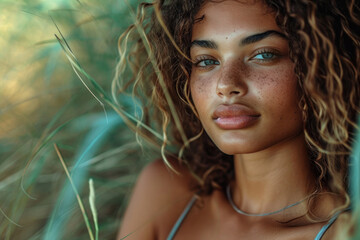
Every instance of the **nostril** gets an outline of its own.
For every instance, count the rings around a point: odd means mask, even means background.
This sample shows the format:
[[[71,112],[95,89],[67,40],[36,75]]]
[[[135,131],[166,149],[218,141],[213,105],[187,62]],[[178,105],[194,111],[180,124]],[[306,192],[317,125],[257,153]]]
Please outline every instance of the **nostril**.
[[[224,91],[219,90],[221,91],[217,91],[218,96],[222,96],[221,97],[226,95],[227,96],[238,95],[242,92],[238,91],[234,91],[236,90],[231,91],[227,91],[223,90]]]
[[[238,82],[236,81],[238,80],[232,80],[232,82],[230,82],[230,79],[228,79],[229,81],[226,82],[223,80],[217,84],[216,88],[216,92],[218,96],[222,97],[227,96],[227,97],[234,96],[238,96],[244,94],[245,90],[245,86],[242,86],[242,83]]]

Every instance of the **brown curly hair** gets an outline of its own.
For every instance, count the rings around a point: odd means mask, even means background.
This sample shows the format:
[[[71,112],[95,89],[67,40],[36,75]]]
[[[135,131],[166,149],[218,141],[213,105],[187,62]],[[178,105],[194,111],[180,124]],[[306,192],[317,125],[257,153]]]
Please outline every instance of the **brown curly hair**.
[[[350,204],[347,192],[348,160],[356,128],[356,118],[360,110],[360,36],[360,5],[354,0],[337,1],[333,0],[263,0],[274,15],[277,23],[289,40],[290,56],[295,65],[295,70],[301,95],[300,107],[303,111],[305,136],[314,173],[317,177],[316,185],[318,192],[331,192],[343,198],[342,210]],[[161,139],[160,144],[165,162],[170,154],[166,153],[167,146],[177,146],[178,160],[187,165],[198,181],[203,194],[209,194],[216,188],[223,189],[233,177],[233,164],[232,157],[221,152],[204,132],[192,102],[188,84],[192,63],[189,58],[192,26],[197,20],[195,16],[206,0],[155,0],[154,2],[140,4],[136,21],[119,39],[119,48],[120,58],[113,86],[114,98],[130,89],[135,97],[142,99],[143,116],[137,126],[136,131],[151,140]],[[156,128],[162,133],[161,138],[151,130]]]

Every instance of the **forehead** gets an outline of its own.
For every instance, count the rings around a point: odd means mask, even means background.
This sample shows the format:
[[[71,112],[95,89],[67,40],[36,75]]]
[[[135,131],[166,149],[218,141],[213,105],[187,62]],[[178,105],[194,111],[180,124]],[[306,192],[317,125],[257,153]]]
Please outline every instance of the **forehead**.
[[[192,39],[194,39],[206,37],[226,34],[230,35],[233,33],[239,34],[239,31],[248,34],[270,30],[275,30],[280,31],[280,30],[275,21],[274,15],[269,7],[261,1],[246,1],[227,0],[223,1],[207,1],[196,15],[192,31]]]

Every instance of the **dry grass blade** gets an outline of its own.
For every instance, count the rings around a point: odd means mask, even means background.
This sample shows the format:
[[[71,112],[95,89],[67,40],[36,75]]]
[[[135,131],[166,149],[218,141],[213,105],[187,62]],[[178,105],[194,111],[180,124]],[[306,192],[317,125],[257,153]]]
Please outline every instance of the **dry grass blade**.
[[[54,147],[61,163],[68,178],[75,194],[79,205],[85,222],[89,235],[91,240],[94,240],[94,238],[89,222],[87,215],[79,194],[75,186],[69,173],[65,163],[59,150],[56,144],[54,144]]]
[[[70,48],[65,48],[63,42],[65,42],[65,45],[68,46],[67,41],[66,43],[65,39],[62,40],[55,34],[56,39],[58,40],[66,55],[66,56],[71,64],[72,68],[79,79],[85,87],[96,100],[97,101],[98,101],[102,108],[105,114],[107,120],[108,122],[108,118],[104,103],[98,98],[85,82],[79,73],[78,70],[82,71],[83,74],[85,72],[78,63],[77,59],[75,57],[72,52]],[[84,75],[88,77],[88,75],[86,74]]]
[[[129,119],[135,122],[145,129],[151,133],[157,138],[161,140],[163,140],[163,137],[158,133],[150,127],[137,119],[128,113],[118,106],[116,106],[110,102],[107,102],[113,109],[116,112],[123,118],[126,123],[128,123],[128,125],[131,129],[132,126],[131,122],[128,122]],[[134,128],[133,130],[135,131],[136,129]],[[146,137],[145,135],[144,137]]]
[[[96,207],[95,202],[95,191],[93,181],[91,178],[89,181],[89,190],[90,188],[89,201],[91,210],[93,217],[95,229],[95,239],[98,240],[99,231],[98,226],[98,220]]]
[[[40,139],[35,147],[30,159],[31,160],[28,160],[24,169],[23,172],[21,179],[21,188],[25,195],[31,199],[34,200],[36,200],[36,198],[31,196],[26,190],[24,186],[24,179],[28,169],[30,165],[33,160],[37,155],[47,144],[61,129],[69,123],[70,122],[66,122],[60,126],[53,131],[49,134],[48,134],[46,130],[42,135]],[[47,130],[49,127],[48,125]]]
[[[22,226],[18,224],[9,218],[1,208],[0,209],[0,213],[11,223],[19,227],[23,227]]]
[[[54,21],[52,17],[51,18],[54,24],[61,36],[61,40],[55,33],[55,36],[65,53],[75,73],[85,87],[101,106],[105,114],[107,121],[107,113],[105,107],[103,103],[95,94],[89,87],[85,82],[78,71],[79,71],[87,77],[95,86],[97,90],[101,93],[104,98],[106,95],[103,89],[88,75],[80,65],[79,62],[73,52],[66,40],[55,21]]]

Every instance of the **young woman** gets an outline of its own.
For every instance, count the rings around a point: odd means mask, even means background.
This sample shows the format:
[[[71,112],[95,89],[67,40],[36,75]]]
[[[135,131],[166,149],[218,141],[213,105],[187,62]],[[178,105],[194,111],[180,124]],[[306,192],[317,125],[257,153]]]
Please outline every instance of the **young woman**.
[[[163,149],[165,163],[160,160],[151,163],[140,175],[121,226],[118,239],[334,239],[348,225],[350,200],[347,191],[347,179],[348,159],[356,127],[356,116],[359,112],[360,94],[359,67],[360,63],[359,4],[352,0],[249,1],[224,0],[220,1],[178,0],[163,1],[142,5],[137,24],[129,28],[121,44],[131,39],[137,45],[128,47],[129,55],[121,48],[122,60],[119,65],[119,74],[124,71],[125,55],[133,72],[139,74],[130,81],[145,89],[143,94],[149,96],[157,107],[151,111],[153,118],[145,115],[144,119],[159,119],[163,132]],[[179,158],[165,154],[164,146],[171,142],[179,147]],[[139,28],[142,23],[145,29]]]

